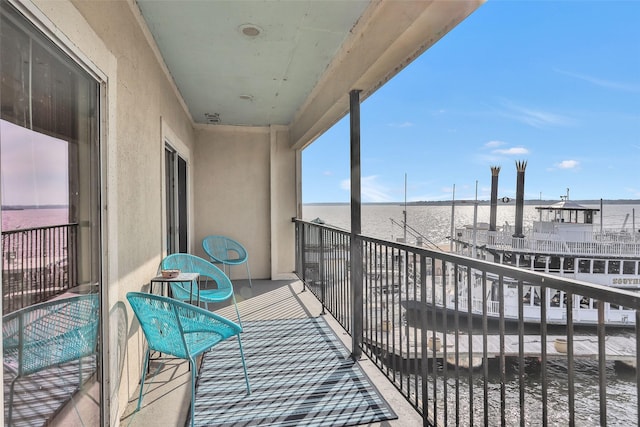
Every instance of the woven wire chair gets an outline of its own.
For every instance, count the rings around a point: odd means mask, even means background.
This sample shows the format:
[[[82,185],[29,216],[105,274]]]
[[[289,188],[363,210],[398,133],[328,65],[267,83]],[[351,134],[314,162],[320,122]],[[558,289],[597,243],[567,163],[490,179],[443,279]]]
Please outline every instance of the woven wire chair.
[[[141,379],[138,403],[136,411],[140,409],[143,395],[143,389],[151,351],[156,351],[189,361],[191,374],[191,425],[194,425],[194,403],[197,374],[196,357],[215,346],[219,342],[225,340],[233,336],[237,336],[247,389],[247,394],[251,394],[240,334],[242,330],[241,326],[221,316],[190,304],[162,296],[137,292],[130,292],[126,296],[140,324],[148,344]]]
[[[63,298],[29,306],[9,314],[3,317],[3,363],[6,368],[16,374],[10,385],[9,397],[8,424],[12,425],[12,413],[15,382],[19,379],[55,366],[77,360],[79,361],[79,386],[82,386],[82,358],[95,354],[97,350],[99,315],[99,300],[97,294],[88,294],[66,298]]]
[[[176,282],[170,283],[173,298],[183,301],[197,300],[205,304],[208,310],[208,303],[222,302],[232,299],[236,311],[238,322],[242,325],[232,283],[226,274],[216,266],[204,259],[191,254],[179,253],[169,255],[162,260],[160,269],[178,269],[184,273],[198,273],[200,277],[216,282],[217,288],[211,289],[202,289],[198,286],[191,289],[192,283]]]
[[[252,287],[251,277],[248,259],[248,253],[242,244],[237,241],[225,236],[217,235],[211,235],[204,238],[202,244],[204,250],[209,257],[212,263],[223,265],[223,269],[226,273],[226,267],[229,266],[229,277],[231,277],[231,266],[245,263],[250,286]]]

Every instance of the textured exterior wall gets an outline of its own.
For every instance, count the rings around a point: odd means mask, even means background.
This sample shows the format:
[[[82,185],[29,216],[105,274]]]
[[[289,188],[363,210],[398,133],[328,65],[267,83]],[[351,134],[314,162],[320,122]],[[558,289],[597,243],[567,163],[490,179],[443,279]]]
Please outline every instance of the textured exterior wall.
[[[270,133],[268,128],[250,128],[226,126],[199,126],[197,132],[194,161],[194,228],[195,255],[205,256],[200,243],[206,235],[217,234],[225,235],[237,240],[245,246],[249,254],[252,278],[270,278],[270,261],[268,256],[270,249],[270,171],[269,167],[270,153]],[[235,267],[232,274],[233,278],[246,278],[246,272],[243,268]]]
[[[278,279],[293,278],[295,248],[294,239],[295,230],[291,218],[296,215],[296,152],[289,147],[288,133],[285,128],[279,127],[264,128],[260,127],[210,126],[198,126],[194,156],[194,254],[205,256],[201,246],[202,239],[209,234],[226,235],[239,241],[248,249],[252,279]],[[232,278],[247,278],[246,269],[234,266]]]
[[[291,219],[297,216],[296,211],[297,196],[296,183],[299,179],[297,164],[297,152],[291,148],[288,129],[280,128],[272,128],[271,137],[271,235],[271,279],[276,280],[293,278],[295,266],[295,227]]]

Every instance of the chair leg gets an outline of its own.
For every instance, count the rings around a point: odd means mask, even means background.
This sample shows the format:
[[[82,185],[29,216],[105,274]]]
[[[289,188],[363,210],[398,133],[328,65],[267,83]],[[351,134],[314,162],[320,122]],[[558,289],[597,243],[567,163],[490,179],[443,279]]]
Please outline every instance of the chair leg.
[[[191,409],[190,413],[191,423],[190,423],[192,427],[194,426],[195,404],[195,391],[197,376],[197,370],[196,361],[190,357],[189,362],[191,369],[191,375],[192,379],[191,384]]]
[[[78,359],[79,373],[79,390],[82,386],[82,357]]]
[[[15,376],[17,377],[12,380],[10,387],[9,403],[8,414],[8,426],[12,426],[12,420],[13,402],[14,390],[15,382],[18,380],[19,376]]]
[[[250,287],[252,288],[252,284],[250,272],[248,260],[247,260],[245,264],[246,264],[248,278],[249,278]]]
[[[140,384],[140,390],[137,408],[136,410],[137,412],[140,408],[143,395],[143,389],[148,367],[150,355],[150,349],[147,349],[146,353],[145,358],[144,366],[142,372]]]
[[[247,395],[251,395],[251,390],[245,361],[243,349],[240,334],[237,335],[239,345],[241,358],[244,372],[247,389]]]
[[[235,295],[235,293],[232,293],[232,297],[236,312],[239,325],[241,326],[239,327],[243,327],[241,318],[240,317],[239,311],[236,300]]]

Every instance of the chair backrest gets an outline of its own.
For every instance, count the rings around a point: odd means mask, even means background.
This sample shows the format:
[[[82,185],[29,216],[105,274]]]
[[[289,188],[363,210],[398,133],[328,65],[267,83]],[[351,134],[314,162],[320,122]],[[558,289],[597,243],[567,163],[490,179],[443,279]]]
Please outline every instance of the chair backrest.
[[[242,244],[228,237],[219,235],[211,235],[204,238],[202,244],[204,250],[213,262],[238,264],[244,262],[248,259],[248,253]]]
[[[198,343],[205,340],[205,334],[210,338],[206,339],[210,345],[241,332],[242,328],[238,325],[213,313],[195,306],[164,296],[139,292],[129,292],[126,296],[140,324],[148,343],[149,350],[156,351],[169,354],[179,358],[189,359],[194,355],[189,351],[195,351],[188,343]],[[187,340],[186,334],[198,334],[197,339]],[[195,348],[200,353],[203,348]]]
[[[218,289],[233,290],[233,287],[231,282],[227,275],[221,270],[210,262],[204,259],[194,255],[182,253],[170,254],[161,261],[161,269],[178,269],[182,272],[189,273],[197,273],[202,277],[208,278],[216,282]]]
[[[86,294],[72,297],[54,300],[26,307],[3,317],[3,353],[5,364],[10,365],[21,376],[28,375],[53,366],[94,354],[97,350],[99,315],[99,301],[98,294]]]
[[[181,328],[178,315],[175,308],[178,301],[163,297],[155,299],[156,295],[137,293],[127,293],[127,298],[140,324],[148,343],[149,349],[172,355],[181,358],[188,358],[188,352]]]
[[[220,293],[228,295],[229,297],[233,296],[233,286],[227,275],[221,270],[210,262],[194,255],[182,253],[177,253],[169,255],[163,259],[160,265],[160,269],[178,269],[182,272],[189,273],[198,273],[201,278],[210,279],[215,282]],[[174,297],[184,301],[193,297],[199,298],[200,291],[199,288],[191,289],[189,285],[185,286],[184,283],[177,282],[171,284]]]

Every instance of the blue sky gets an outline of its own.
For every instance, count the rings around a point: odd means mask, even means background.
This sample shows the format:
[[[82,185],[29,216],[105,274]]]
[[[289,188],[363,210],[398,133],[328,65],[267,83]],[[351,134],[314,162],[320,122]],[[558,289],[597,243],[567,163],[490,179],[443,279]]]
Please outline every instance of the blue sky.
[[[454,184],[457,199],[473,199],[478,181],[478,198],[489,199],[491,180],[490,166],[500,165],[499,197],[515,196],[517,159],[527,161],[525,195],[527,199],[558,199],[570,189],[570,199],[640,199],[640,59],[640,0],[614,1],[514,1],[490,0],[388,83],[363,102],[361,108],[362,201],[367,202],[404,201],[405,173],[407,177],[407,200],[451,200]],[[345,118],[303,151],[303,202],[349,202],[349,118]]]

